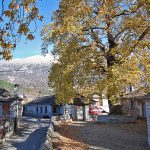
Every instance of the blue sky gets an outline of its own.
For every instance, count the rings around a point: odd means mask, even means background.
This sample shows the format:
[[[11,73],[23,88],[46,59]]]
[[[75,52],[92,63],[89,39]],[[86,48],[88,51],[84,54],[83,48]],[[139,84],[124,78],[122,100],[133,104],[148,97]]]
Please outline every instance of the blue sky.
[[[32,56],[37,55],[41,55],[41,47],[42,43],[40,35],[40,31],[41,31],[43,25],[49,23],[51,20],[52,15],[53,11],[55,11],[58,7],[59,0],[41,0],[43,1],[38,3],[38,7],[40,11],[40,14],[44,16],[44,18],[42,22],[38,22],[37,24],[38,26],[37,30],[35,34],[35,39],[32,41],[26,41],[25,38],[22,37],[20,42],[16,44],[18,45],[17,46],[13,53],[13,58],[23,58]]]

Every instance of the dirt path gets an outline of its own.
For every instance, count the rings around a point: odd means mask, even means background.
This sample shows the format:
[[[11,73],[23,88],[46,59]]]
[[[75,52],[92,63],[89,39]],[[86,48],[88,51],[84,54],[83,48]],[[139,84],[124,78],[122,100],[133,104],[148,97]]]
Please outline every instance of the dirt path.
[[[79,130],[73,129],[69,126],[72,124],[62,124],[59,126],[57,126],[57,132],[59,132],[59,135],[56,136],[59,138],[55,138],[54,136],[53,141],[53,145],[54,149],[59,150],[88,150],[88,145],[83,143],[82,139],[77,138],[77,135],[78,131]]]
[[[90,122],[74,122],[72,123],[66,124],[62,124],[60,127],[59,131],[61,135],[60,140],[61,138],[61,143],[60,141],[61,146],[61,150],[89,150],[148,150],[147,137],[146,131],[147,133],[147,131],[145,122],[140,122],[133,124],[98,124]]]

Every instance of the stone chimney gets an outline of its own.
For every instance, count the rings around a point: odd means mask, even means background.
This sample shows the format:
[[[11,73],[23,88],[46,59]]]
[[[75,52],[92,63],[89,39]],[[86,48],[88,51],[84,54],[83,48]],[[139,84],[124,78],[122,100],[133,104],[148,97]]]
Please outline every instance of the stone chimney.
[[[19,85],[17,84],[15,84],[14,87],[13,95],[16,97],[19,97]]]

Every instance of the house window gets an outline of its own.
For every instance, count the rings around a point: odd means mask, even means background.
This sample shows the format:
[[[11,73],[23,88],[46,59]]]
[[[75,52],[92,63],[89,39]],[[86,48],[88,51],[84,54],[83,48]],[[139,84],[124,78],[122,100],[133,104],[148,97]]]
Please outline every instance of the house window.
[[[40,108],[40,112],[42,113],[43,112],[43,108],[41,106]]]
[[[38,113],[38,107],[36,107],[36,113]]]
[[[47,106],[45,106],[45,113],[47,113]]]
[[[131,86],[129,88],[131,93],[132,91],[133,93],[133,86]]]
[[[135,101],[131,100],[131,110],[135,110],[136,106],[135,108]]]
[[[56,111],[56,107],[53,107],[53,113],[54,113],[58,112]]]

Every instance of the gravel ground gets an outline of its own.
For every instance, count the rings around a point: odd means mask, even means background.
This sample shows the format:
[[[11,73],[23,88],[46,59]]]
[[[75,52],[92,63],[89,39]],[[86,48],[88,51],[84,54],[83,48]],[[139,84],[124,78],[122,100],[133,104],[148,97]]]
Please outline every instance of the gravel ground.
[[[79,122],[74,122],[65,124],[61,124],[59,128],[59,133],[61,134],[60,139],[61,150],[149,150],[147,142],[147,135],[146,122],[142,121],[138,121],[137,123],[131,124],[101,124],[90,122],[81,122],[77,121]]]

